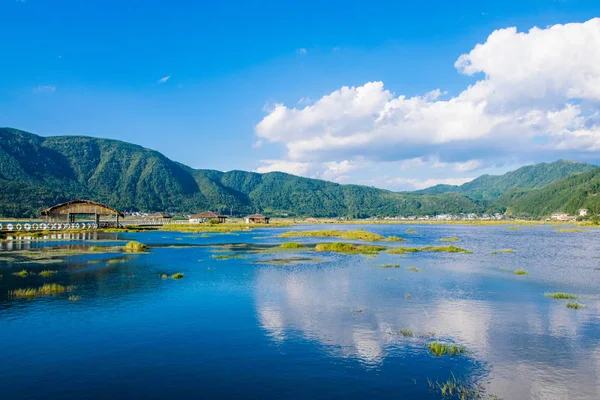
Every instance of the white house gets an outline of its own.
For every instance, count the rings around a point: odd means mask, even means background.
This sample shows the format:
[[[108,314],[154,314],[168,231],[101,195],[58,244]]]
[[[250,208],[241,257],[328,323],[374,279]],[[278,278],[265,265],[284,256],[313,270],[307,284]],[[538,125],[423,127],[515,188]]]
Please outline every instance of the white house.
[[[580,217],[584,217],[588,215],[588,209],[587,209],[581,208],[583,209],[578,210],[578,214]]]

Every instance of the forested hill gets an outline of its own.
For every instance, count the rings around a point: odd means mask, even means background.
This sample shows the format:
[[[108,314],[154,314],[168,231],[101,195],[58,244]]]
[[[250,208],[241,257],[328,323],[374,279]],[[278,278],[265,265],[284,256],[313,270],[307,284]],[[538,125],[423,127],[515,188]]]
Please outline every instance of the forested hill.
[[[570,173],[591,169],[593,165],[563,162],[525,167],[505,175],[486,186],[485,181],[495,177],[476,178],[478,190],[433,190],[417,192],[399,193],[359,185],[342,185],[326,181],[305,178],[278,172],[263,174],[241,171],[222,172],[211,170],[196,170],[171,160],[158,152],[120,141],[77,136],[44,137],[9,128],[0,128],[0,217],[38,216],[40,210],[54,204],[78,198],[86,198],[105,203],[124,211],[161,211],[189,213],[212,210],[240,216],[258,211],[275,216],[358,217],[406,215],[425,215],[509,210],[530,215],[542,215],[539,210],[531,212],[526,204],[527,196],[535,194],[519,190],[523,188],[543,187],[544,183],[554,182]],[[547,207],[572,207],[553,203]],[[499,200],[492,202],[483,200],[494,196]]]
[[[514,171],[509,172],[503,175],[483,175],[471,181],[459,186],[449,185],[437,185],[414,193],[429,194],[436,194],[453,192],[466,195],[473,199],[490,200],[496,199],[504,195],[514,188],[529,189],[540,188],[573,174],[587,172],[597,168],[597,166],[585,163],[561,160],[550,163],[541,163],[522,167]]]
[[[424,196],[403,194],[357,185],[342,185],[325,181],[305,178],[277,172],[264,174],[240,171],[221,172],[210,170],[196,170],[170,160],[158,152],[135,145],[113,140],[74,136],[42,137],[15,129],[3,128],[0,132],[0,216],[37,216],[42,208],[76,198],[87,198],[106,203],[121,210],[196,212],[208,209],[241,215],[258,211],[276,215],[329,217],[346,216],[359,217],[407,214],[421,215],[425,214],[482,211],[481,206],[464,196],[455,194]]]

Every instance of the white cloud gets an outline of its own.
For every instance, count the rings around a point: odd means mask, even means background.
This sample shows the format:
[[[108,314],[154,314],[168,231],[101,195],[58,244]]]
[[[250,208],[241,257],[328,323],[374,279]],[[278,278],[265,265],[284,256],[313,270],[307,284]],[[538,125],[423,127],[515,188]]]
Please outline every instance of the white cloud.
[[[263,141],[262,140],[258,140],[256,141],[252,144],[252,148],[261,148],[263,144]]]
[[[273,172],[277,171],[297,175],[306,175],[310,167],[310,163],[305,163],[282,160],[260,160],[264,165],[257,168],[255,172],[264,173]]]
[[[266,141],[284,144],[286,151],[285,159],[289,162],[322,164],[349,162],[360,158],[375,163],[401,161],[413,164],[436,157],[440,166],[447,167],[449,172],[470,172],[510,157],[512,161],[542,159],[546,153],[554,158],[585,154],[600,149],[600,51],[594,50],[600,48],[600,17],[586,22],[552,26],[544,29],[533,28],[527,32],[518,32],[515,27],[493,31],[484,43],[476,45],[471,51],[458,57],[455,66],[458,72],[479,79],[456,95],[445,99],[447,93],[438,88],[420,96],[395,95],[384,87],[384,82],[369,82],[357,87],[343,87],[310,104],[290,108],[283,104],[275,104],[255,127],[256,136]]]
[[[305,48],[300,48],[296,50],[296,53],[299,55],[303,55],[307,54],[307,49]]]
[[[56,86],[52,85],[41,85],[34,88],[33,87],[33,92],[36,93],[51,93],[55,91],[56,90]]]
[[[453,178],[431,179],[427,179],[423,180],[408,178],[393,178],[389,179],[385,182],[388,187],[397,187],[409,186],[413,189],[417,190],[441,184],[452,185],[461,185],[474,179],[473,176],[469,178]]]
[[[160,84],[166,83],[171,77],[171,75],[170,75],[163,77],[158,80],[157,83]]]

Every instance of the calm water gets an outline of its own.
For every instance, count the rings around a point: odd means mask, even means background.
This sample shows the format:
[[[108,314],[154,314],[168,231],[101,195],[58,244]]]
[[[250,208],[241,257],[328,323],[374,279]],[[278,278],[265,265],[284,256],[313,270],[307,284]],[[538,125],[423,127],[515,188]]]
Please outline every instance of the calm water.
[[[440,237],[459,237],[457,245],[473,251],[472,255],[435,253],[368,256],[304,253],[256,254],[239,247],[232,252],[244,257],[220,260],[211,256],[226,254],[219,245],[232,243],[274,245],[284,241],[276,236],[284,229],[265,229],[233,234],[198,235],[160,232],[105,235],[101,244],[112,245],[133,239],[153,246],[148,254],[128,255],[126,262],[110,264],[107,260],[120,254],[90,254],[70,256],[59,264],[19,263],[4,258],[11,255],[5,242],[0,258],[0,354],[0,399],[73,399],[284,398],[289,399],[352,398],[439,399],[441,394],[429,390],[428,380],[452,378],[481,384],[489,392],[505,399],[600,399],[600,269],[600,230],[583,233],[556,233],[551,227],[525,227],[513,232],[504,227],[478,227],[435,225],[367,225],[365,229],[385,235],[397,235],[409,239],[405,246],[438,245]],[[41,286],[45,282],[76,285],[77,302],[68,301],[69,294],[25,300],[9,299],[10,289]],[[468,354],[455,357],[434,357],[426,348],[431,339],[466,345]],[[542,293],[551,291],[576,292],[586,309],[567,309],[564,301],[545,298]],[[320,259],[287,266],[255,263],[261,261],[299,256]],[[60,271],[52,278],[12,276],[23,268],[34,271],[49,269]],[[27,247],[86,244],[78,239],[19,245]],[[517,276],[499,267],[529,270],[529,276]],[[185,273],[183,280],[161,279],[160,274]],[[411,329],[417,337],[404,337],[398,330]],[[515,249],[515,253],[490,254],[502,248]],[[299,241],[311,243],[327,240],[302,237]],[[401,268],[381,268],[384,263],[399,263]],[[319,226],[292,229],[323,229]],[[419,272],[404,269],[415,265]],[[411,227],[417,234],[404,233]],[[338,229],[359,229],[356,225]]]

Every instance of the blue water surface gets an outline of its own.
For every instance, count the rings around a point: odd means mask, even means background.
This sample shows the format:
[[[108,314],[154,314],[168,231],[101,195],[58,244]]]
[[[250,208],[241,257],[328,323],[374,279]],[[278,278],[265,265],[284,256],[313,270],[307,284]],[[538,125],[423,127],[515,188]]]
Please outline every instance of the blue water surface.
[[[228,234],[199,234],[168,232],[124,233],[39,241],[3,243],[0,258],[0,399],[178,399],[182,398],[293,399],[357,398],[440,399],[440,391],[430,390],[430,382],[452,380],[478,385],[487,393],[506,399],[600,399],[600,231],[588,230],[583,233],[557,233],[553,227],[537,226],[508,230],[506,226],[425,225],[318,225],[254,230]],[[303,251],[269,254],[265,249],[291,240],[308,244],[339,240],[309,237],[282,239],[278,235],[287,230],[354,229],[362,228],[385,236],[394,235],[408,239],[403,243],[384,243],[388,246],[443,245],[442,237],[458,237],[457,245],[474,253],[421,253],[394,255],[383,252],[377,256],[349,255]],[[23,263],[9,257],[17,250],[59,246],[120,245],[134,239],[150,246],[148,254],[82,254],[69,256],[57,264]],[[13,299],[8,292],[17,288],[36,287],[48,282],[77,286],[72,293],[29,300]],[[465,355],[436,357],[426,347],[431,340],[465,345]],[[564,300],[544,298],[544,292],[574,292],[585,307],[577,310],[567,308]],[[53,277],[30,276],[25,278],[12,275],[24,268],[33,271],[58,270]],[[290,265],[269,264],[273,259],[301,257]],[[186,274],[180,281],[160,277],[178,272]],[[530,275],[513,275],[515,269],[526,269]],[[403,336],[401,329],[411,330],[415,336]],[[491,253],[503,249],[514,249],[513,253]],[[80,295],[79,301],[69,301],[70,294]],[[384,268],[383,264],[399,264],[399,268]],[[217,259],[227,253],[239,258]],[[110,258],[121,258],[124,262],[108,263]]]

